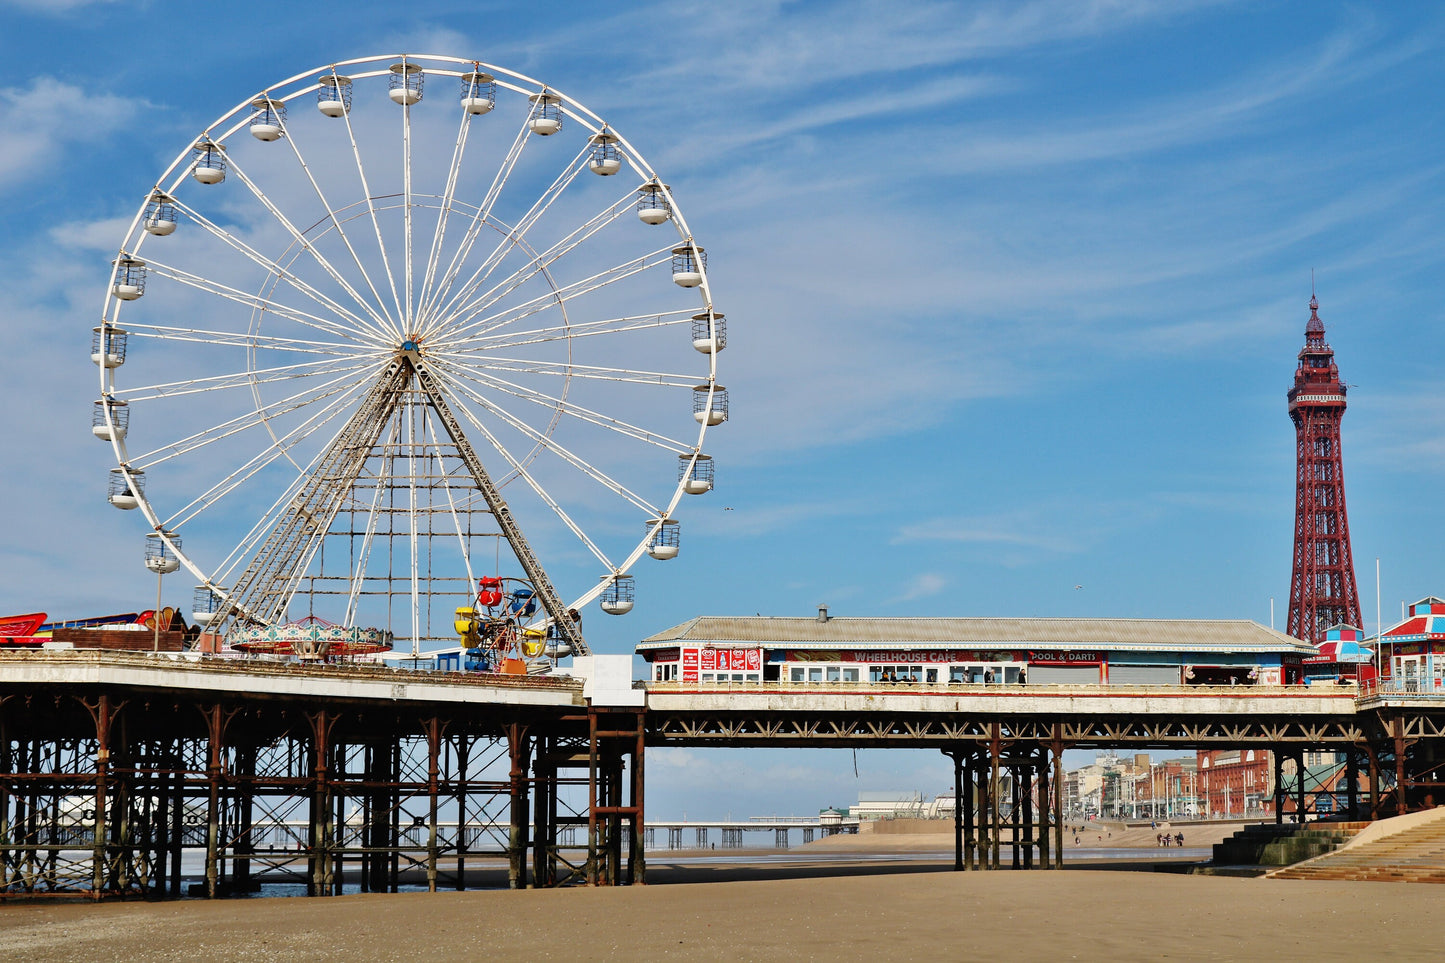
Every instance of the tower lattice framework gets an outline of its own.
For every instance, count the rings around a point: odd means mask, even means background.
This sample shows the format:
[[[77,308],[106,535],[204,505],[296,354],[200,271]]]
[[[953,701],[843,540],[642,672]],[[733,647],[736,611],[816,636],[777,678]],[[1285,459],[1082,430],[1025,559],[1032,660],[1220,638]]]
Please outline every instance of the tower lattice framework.
[[[1346,406],[1347,387],[1340,379],[1332,348],[1324,340],[1325,328],[1318,314],[1318,302],[1312,295],[1305,345],[1299,353],[1294,385],[1288,392],[1289,413],[1296,428],[1297,446],[1296,511],[1292,575],[1287,632],[1291,636],[1318,644],[1324,640],[1326,629],[1336,624],[1362,625],[1350,543],[1341,455],[1340,426]]]

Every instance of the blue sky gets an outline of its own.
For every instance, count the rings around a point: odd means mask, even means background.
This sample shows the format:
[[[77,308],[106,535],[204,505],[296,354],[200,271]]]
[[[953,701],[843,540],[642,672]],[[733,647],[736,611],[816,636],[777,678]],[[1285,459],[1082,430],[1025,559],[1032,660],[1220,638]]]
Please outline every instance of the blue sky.
[[[1323,320],[1351,393],[1343,443],[1351,528],[1367,624],[1374,629],[1374,557],[1381,557],[1386,624],[1404,601],[1445,591],[1436,517],[1445,462],[1445,394],[1439,389],[1445,180],[1445,15],[1430,3],[1243,2],[795,3],[547,4],[354,4],[316,9],[266,2],[217,7],[203,20],[185,3],[0,0],[7,75],[0,89],[0,333],[11,366],[1,610],[85,614],[148,606],[155,584],[140,564],[141,520],[104,504],[108,451],[85,430],[96,377],[87,357],[89,334],[124,223],[190,136],[247,94],[283,77],[348,57],[409,51],[482,58],[569,90],[633,141],[675,189],[709,258],[710,285],[731,326],[719,378],[731,391],[732,420],[709,436],[719,490],[685,505],[685,550],[677,560],[638,569],[638,608],[624,619],[588,618],[588,637],[599,651],[626,652],[637,639],[699,614],[809,615],[823,602],[837,615],[995,615],[1248,618],[1284,625],[1293,514],[1293,434],[1283,399],[1303,337],[1313,269]],[[735,813],[814,809],[868,789],[942,789],[948,769],[928,754],[861,753],[859,780],[840,756],[669,754],[652,762],[654,814],[683,810],[690,781],[720,778],[736,787],[716,805]]]

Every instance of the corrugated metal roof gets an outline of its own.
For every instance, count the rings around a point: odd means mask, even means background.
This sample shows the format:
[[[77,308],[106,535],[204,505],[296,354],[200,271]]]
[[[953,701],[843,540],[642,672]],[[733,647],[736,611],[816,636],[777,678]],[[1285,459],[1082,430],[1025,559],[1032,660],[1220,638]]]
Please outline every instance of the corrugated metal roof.
[[[1224,652],[1293,652],[1305,655],[1315,655],[1316,647],[1249,620],[1084,619],[1062,618],[877,618],[831,617],[826,621],[808,617],[698,617],[642,640],[639,651],[685,643],[718,644],[898,647],[939,646],[1037,646],[1123,650],[1178,650]]]

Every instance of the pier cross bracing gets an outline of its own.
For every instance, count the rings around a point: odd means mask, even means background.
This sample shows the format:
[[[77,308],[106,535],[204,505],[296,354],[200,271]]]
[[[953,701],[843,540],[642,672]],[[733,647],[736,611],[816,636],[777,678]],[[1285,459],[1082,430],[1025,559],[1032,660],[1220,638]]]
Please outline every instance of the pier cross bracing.
[[[1435,696],[1341,687],[999,686],[856,685],[829,692],[782,683],[708,687],[631,683],[629,657],[579,659],[579,678],[538,679],[216,659],[173,659],[109,652],[0,654],[0,897],[181,895],[186,859],[201,872],[197,895],[220,896],[254,889],[259,880],[291,881],[314,896],[340,893],[344,884],[365,891],[464,888],[480,869],[503,874],[510,887],[646,882],[645,750],[661,746],[937,748],[954,763],[956,869],[1053,868],[1062,865],[1063,750],[1073,748],[1261,748],[1285,757],[1322,749],[1348,754],[1350,795],[1367,794],[1376,816],[1405,810],[1408,793],[1439,789],[1445,750],[1445,703]]]

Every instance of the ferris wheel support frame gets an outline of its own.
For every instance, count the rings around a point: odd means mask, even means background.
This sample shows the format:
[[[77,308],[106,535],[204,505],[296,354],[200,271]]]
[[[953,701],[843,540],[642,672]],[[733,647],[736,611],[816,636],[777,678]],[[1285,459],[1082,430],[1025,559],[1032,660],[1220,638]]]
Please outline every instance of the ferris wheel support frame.
[[[457,450],[532,586],[558,636],[571,647],[573,656],[586,656],[591,654],[583,639],[577,624],[572,618],[516,522],[500,491],[493,482],[425,366],[414,349],[404,353],[403,363],[413,371],[421,388]]]

